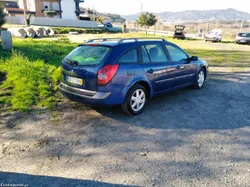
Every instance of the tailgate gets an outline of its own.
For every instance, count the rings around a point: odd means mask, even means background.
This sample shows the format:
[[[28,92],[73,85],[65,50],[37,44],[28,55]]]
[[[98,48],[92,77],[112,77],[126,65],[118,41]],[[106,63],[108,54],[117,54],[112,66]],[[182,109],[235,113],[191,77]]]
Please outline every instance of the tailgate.
[[[106,46],[101,46],[97,45],[93,46],[87,45],[81,45],[83,46],[79,46],[74,50],[63,60],[62,67],[62,82],[69,85],[80,88],[83,88],[88,90],[97,91],[98,88],[97,83],[97,74],[98,70],[102,67],[107,60],[106,59],[110,50],[110,48]]]

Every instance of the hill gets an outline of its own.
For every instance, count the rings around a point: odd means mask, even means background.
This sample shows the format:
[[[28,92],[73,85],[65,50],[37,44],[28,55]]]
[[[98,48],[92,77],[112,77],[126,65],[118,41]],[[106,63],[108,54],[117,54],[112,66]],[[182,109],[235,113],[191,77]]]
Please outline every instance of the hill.
[[[231,21],[238,20],[250,20],[250,14],[248,13],[236,10],[237,9],[229,8],[231,9],[213,10],[190,10],[179,12],[169,12],[155,13],[156,16],[160,18],[161,21],[177,21],[175,20],[182,21],[194,21],[207,20],[205,21],[214,20],[233,20]],[[122,17],[129,21],[134,21],[139,17],[140,13],[136,14],[126,15],[122,16]]]

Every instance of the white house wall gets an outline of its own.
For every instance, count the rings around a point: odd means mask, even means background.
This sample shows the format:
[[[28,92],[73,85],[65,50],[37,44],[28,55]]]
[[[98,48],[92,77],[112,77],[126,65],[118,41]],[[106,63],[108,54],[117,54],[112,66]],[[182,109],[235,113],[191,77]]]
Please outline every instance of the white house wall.
[[[75,8],[75,1],[73,0],[62,0],[61,2],[62,18],[63,19],[71,19],[75,20],[76,19]]]
[[[26,0],[27,2],[27,6],[29,11],[31,11],[35,12],[36,11],[35,2],[34,1],[36,0]]]
[[[35,0],[26,0],[27,4],[27,9],[30,11],[36,12],[35,4]],[[19,7],[22,9],[24,9],[23,2],[23,0],[19,0],[18,3]]]

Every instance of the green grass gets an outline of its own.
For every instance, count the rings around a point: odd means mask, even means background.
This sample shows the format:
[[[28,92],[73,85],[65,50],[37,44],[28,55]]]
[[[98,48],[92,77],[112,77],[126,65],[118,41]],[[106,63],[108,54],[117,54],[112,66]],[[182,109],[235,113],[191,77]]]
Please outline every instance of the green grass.
[[[250,52],[248,51],[234,51],[216,50],[196,49],[186,49],[187,52],[191,55],[198,56],[208,62],[210,66],[221,67],[250,67],[250,60],[249,62],[250,56]]]
[[[29,39],[23,40],[19,39],[15,39],[13,43],[14,47],[14,49],[30,59],[31,61],[38,60],[43,60],[46,64],[55,65],[56,67],[60,66],[62,60],[65,56],[66,55],[76,47],[77,47],[77,44],[73,44],[66,41],[61,41],[61,39],[60,39],[56,41],[49,41],[39,40]]]
[[[4,109],[21,110],[26,110],[35,107],[41,107],[54,108],[58,100],[56,94],[60,77],[60,65],[63,58],[73,49],[78,45],[65,42],[60,42],[63,40],[55,41],[38,41],[30,39],[23,40],[19,39],[14,39],[14,52],[8,52],[0,50],[0,69],[2,80],[5,72],[6,77],[2,84],[0,82],[0,108]]]

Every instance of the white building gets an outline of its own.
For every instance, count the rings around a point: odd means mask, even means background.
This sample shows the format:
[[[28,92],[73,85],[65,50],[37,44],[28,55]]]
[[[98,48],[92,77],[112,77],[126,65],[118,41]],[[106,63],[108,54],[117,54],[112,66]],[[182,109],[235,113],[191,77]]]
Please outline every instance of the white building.
[[[54,11],[56,12],[56,16],[53,17],[55,17],[65,19],[77,19],[77,16],[81,13],[79,7],[79,3],[83,2],[83,0],[26,0],[27,4],[27,11],[31,12],[35,12],[35,16],[38,17],[45,17],[44,11]],[[18,0],[20,9],[22,9],[24,8],[23,4],[23,0]]]

